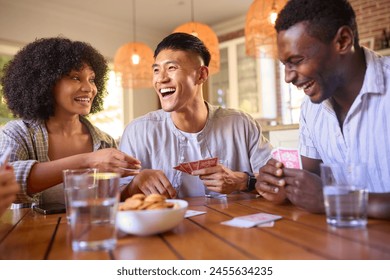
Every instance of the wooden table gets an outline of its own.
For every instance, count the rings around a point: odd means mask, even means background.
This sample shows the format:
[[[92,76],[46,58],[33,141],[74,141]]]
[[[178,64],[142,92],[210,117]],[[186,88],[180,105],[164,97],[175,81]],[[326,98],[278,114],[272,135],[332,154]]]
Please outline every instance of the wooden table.
[[[291,205],[274,205],[262,198],[256,198],[250,194],[231,195],[226,199],[217,199],[200,197],[187,199],[190,209],[208,212],[205,214],[188,218],[171,231],[163,234],[146,237],[138,237],[118,232],[118,243],[115,249],[111,251],[87,252],[73,252],[71,248],[70,229],[67,224],[65,214],[58,214],[45,216],[37,213],[30,209],[21,209],[7,210],[0,220],[0,259],[92,259],[128,259],[149,260],[166,259],[170,260],[181,259],[195,260],[260,259],[270,260],[309,259],[390,259],[390,220],[369,220],[366,228],[360,229],[334,228],[327,225],[324,215],[310,214]],[[282,219],[275,222],[274,227],[236,228],[219,224],[233,217],[257,213],[263,212],[281,215]]]

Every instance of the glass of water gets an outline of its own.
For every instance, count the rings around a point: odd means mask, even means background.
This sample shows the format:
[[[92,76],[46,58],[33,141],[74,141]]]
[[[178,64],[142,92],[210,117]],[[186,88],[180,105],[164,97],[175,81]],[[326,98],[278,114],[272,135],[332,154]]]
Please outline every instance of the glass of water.
[[[63,170],[63,182],[65,201],[66,211],[66,215],[68,224],[70,224],[71,212],[71,204],[70,206],[71,192],[72,188],[76,188],[85,185],[84,188],[95,188],[95,175],[99,169],[95,168],[86,168],[84,169],[69,169]],[[83,176],[88,175],[90,176]]]
[[[366,185],[367,168],[365,164],[360,163],[358,164],[335,163],[331,164],[321,164],[321,177],[322,181],[327,223],[330,225],[338,227],[365,227],[367,223],[367,215],[368,193]]]
[[[119,196],[119,185],[120,175],[116,173],[110,173],[98,172],[94,174],[87,174],[80,175],[79,182],[83,182],[81,185],[69,189],[71,212],[71,216],[70,220],[72,239],[72,247],[74,251],[103,250],[108,250],[113,249],[116,245],[117,240],[116,233],[116,215],[118,210]],[[94,182],[94,186],[84,183],[89,180]]]

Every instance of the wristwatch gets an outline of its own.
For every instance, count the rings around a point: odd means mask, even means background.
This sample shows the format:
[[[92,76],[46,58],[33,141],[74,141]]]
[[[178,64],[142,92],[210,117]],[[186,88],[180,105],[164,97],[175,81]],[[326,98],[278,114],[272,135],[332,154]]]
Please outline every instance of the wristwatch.
[[[255,188],[256,180],[257,182],[256,178],[253,173],[247,172],[243,172],[248,175],[247,188],[247,189],[243,191],[246,192],[250,192],[254,190]]]

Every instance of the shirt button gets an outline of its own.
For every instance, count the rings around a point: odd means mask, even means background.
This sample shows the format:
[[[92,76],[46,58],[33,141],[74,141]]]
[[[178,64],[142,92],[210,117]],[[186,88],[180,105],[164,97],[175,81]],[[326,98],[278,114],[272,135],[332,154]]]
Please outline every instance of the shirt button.
[[[179,158],[181,159],[179,160],[184,161],[184,157],[183,156]]]
[[[185,141],[187,139],[184,137],[182,137],[182,141]]]

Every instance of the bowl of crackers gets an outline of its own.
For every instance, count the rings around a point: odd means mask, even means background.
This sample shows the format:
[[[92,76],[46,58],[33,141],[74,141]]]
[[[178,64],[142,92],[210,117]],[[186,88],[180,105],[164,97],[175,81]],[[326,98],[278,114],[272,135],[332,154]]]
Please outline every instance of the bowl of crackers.
[[[144,236],[162,233],[170,230],[177,226],[183,219],[188,206],[188,201],[177,199],[166,199],[166,197],[158,194],[151,194],[147,196],[143,194],[136,194],[127,199],[122,203],[120,203],[117,214],[117,225],[120,230],[126,233],[140,236]]]

